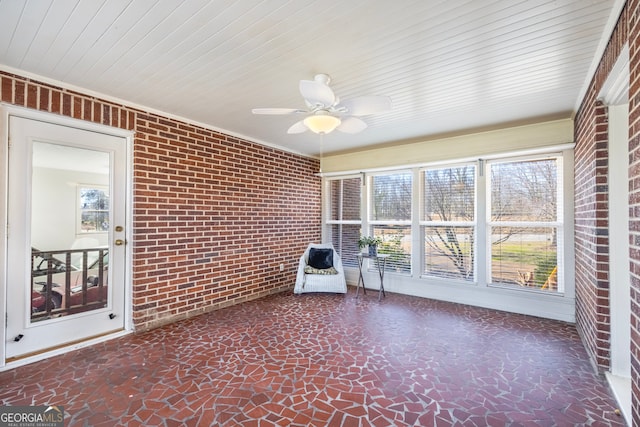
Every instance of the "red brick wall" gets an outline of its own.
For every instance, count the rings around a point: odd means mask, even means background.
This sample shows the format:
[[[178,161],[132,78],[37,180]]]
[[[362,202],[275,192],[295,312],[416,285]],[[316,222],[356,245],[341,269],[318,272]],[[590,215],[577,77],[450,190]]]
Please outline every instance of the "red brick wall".
[[[1,71],[0,100],[8,103],[135,131],[133,150],[133,266],[133,319],[136,330],[143,330],[272,293],[284,291],[293,287],[299,257],[310,241],[320,241],[321,219],[320,178],[315,175],[320,167],[318,161],[237,138],[188,123],[106,101]],[[284,263],[285,271],[280,273],[279,265]]]
[[[575,237],[576,323],[586,347],[597,366],[603,369],[609,367],[610,323],[609,305],[608,220],[608,149],[606,115],[606,108],[596,102],[590,94],[593,104],[587,108],[585,103],[576,119],[575,178]]]
[[[628,42],[630,51],[629,130],[629,165],[619,165],[629,167],[629,182],[631,266],[631,353],[633,400],[633,425],[640,425],[640,52],[640,0],[631,0],[627,2],[576,118],[575,132],[576,142],[575,194],[576,206],[576,310],[577,326],[583,338],[587,350],[600,369],[607,370],[610,364],[610,342],[608,262],[608,189],[606,180],[608,147],[605,108],[597,103],[596,97],[612,68],[623,46]]]

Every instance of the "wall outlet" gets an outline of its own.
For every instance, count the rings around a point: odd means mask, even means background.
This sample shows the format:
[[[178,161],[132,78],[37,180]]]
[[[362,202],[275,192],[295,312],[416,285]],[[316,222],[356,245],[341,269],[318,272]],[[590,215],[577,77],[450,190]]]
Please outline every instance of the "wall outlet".
[[[285,267],[283,263],[281,263],[279,267],[280,271],[283,272]]]

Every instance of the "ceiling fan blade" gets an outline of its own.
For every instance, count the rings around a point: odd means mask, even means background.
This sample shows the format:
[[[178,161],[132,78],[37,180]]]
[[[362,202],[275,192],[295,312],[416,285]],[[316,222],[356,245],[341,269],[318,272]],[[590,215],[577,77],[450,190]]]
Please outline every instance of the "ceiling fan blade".
[[[360,116],[383,112],[391,109],[391,99],[386,96],[362,96],[343,100],[339,106],[346,108],[347,115]]]
[[[362,120],[356,117],[347,117],[342,119],[341,123],[336,129],[341,132],[353,134],[360,132],[366,128],[367,128],[367,124]]]
[[[307,126],[305,125],[303,121],[298,121],[287,130],[288,135],[289,134],[295,134],[302,133],[308,130]]]
[[[321,105],[322,106],[328,107],[334,104],[336,100],[335,95],[331,88],[322,82],[305,80],[301,80],[299,86],[300,93],[305,100],[313,106]]]
[[[285,108],[255,108],[251,110],[253,114],[277,115],[284,115],[289,114],[307,112],[299,109]]]

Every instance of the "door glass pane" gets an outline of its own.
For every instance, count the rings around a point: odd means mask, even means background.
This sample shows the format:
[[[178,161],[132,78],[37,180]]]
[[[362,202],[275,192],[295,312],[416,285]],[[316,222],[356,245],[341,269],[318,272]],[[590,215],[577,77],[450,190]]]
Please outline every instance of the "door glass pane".
[[[110,156],[105,152],[35,141],[32,147],[31,247],[31,321],[38,321],[70,315],[106,307],[108,303],[107,269],[108,265],[108,235],[110,220],[109,188]]]

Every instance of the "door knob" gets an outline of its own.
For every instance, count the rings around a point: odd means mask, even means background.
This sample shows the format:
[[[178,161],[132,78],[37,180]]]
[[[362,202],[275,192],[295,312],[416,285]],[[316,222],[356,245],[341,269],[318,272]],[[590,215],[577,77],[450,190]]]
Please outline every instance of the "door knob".
[[[125,240],[120,239],[116,239],[114,243],[116,246],[120,246],[124,244],[125,244]]]

